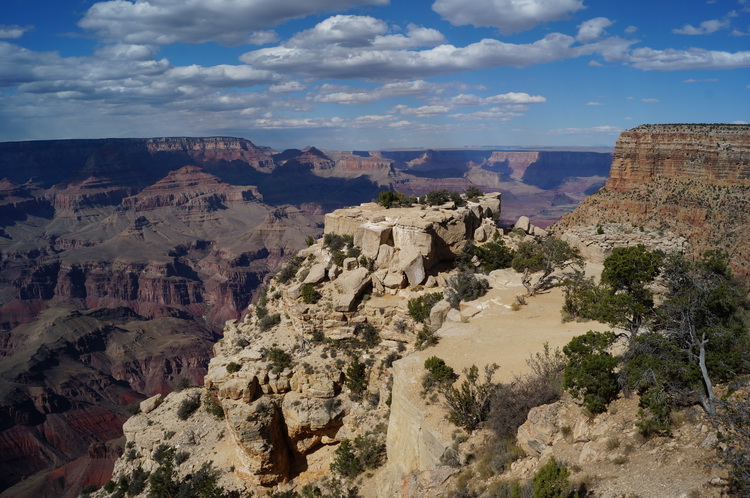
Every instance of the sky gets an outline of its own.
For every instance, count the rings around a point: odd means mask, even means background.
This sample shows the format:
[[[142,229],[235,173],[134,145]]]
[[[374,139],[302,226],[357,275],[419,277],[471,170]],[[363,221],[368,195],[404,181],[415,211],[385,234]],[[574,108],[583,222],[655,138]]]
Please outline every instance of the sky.
[[[279,150],[312,146],[333,150],[480,146],[613,146],[621,130],[652,123],[744,123],[750,121],[750,0],[615,1],[602,0],[3,0],[0,12],[0,141],[84,138],[178,136],[237,136]]]

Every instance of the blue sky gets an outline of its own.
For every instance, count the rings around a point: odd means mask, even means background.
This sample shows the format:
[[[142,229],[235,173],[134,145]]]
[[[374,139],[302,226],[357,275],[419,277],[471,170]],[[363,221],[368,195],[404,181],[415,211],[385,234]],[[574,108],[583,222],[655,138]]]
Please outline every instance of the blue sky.
[[[173,136],[240,136],[279,149],[311,145],[335,150],[486,145],[613,145],[620,131],[645,123],[686,122],[750,122],[750,0],[627,1],[585,0],[147,0],[4,0],[0,23],[0,140]]]

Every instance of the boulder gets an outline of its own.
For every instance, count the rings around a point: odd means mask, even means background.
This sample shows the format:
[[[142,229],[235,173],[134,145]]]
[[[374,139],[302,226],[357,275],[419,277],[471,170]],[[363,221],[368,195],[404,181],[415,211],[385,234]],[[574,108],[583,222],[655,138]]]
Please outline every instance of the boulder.
[[[398,270],[391,270],[387,272],[383,282],[384,287],[390,289],[398,289],[403,288],[406,284],[407,280],[405,275],[402,271]]]
[[[545,451],[548,446],[552,444],[559,429],[558,424],[558,416],[559,404],[550,404],[536,407],[531,409],[528,414],[526,422],[519,427],[517,434],[518,445],[525,451],[527,455],[540,455]]]
[[[328,270],[328,276],[329,280],[334,280],[342,273],[342,269],[336,265],[332,265]]]
[[[526,216],[521,216],[514,225],[514,230],[516,229],[520,229],[524,231],[525,233],[529,233],[530,223],[530,219]]]
[[[140,412],[145,414],[149,413],[158,407],[162,402],[165,397],[161,394],[157,394],[141,402],[139,406],[140,408]]]
[[[352,311],[354,303],[371,284],[371,278],[366,268],[358,268],[346,273],[336,280],[336,287],[338,291],[333,297],[334,310],[340,312]]]
[[[375,223],[371,222],[367,222],[362,225],[362,242],[361,246],[363,255],[369,258],[377,258],[379,251],[381,245],[387,245],[391,240],[392,224],[385,222]]]
[[[387,245],[381,245],[378,252],[376,263],[379,268],[382,268],[390,266],[395,256],[395,250],[393,246]]]
[[[356,257],[352,257],[348,258],[345,258],[343,262],[343,268],[345,271],[349,271],[354,269],[358,267],[358,261]]]
[[[424,262],[424,258],[421,253],[413,253],[403,253],[400,255],[401,269],[405,274],[410,286],[414,287],[421,284],[425,280],[426,274]]]
[[[324,281],[327,277],[326,270],[326,266],[322,263],[316,263],[311,267],[309,272],[303,283],[315,285],[320,283]]]
[[[281,409],[277,404],[265,397],[261,397],[253,403],[235,402],[228,401],[225,406],[226,420],[230,427],[242,456],[237,470],[240,474],[245,473],[258,479],[259,483],[263,485],[274,484],[288,478],[292,462],[286,443],[287,438]]]
[[[432,330],[436,330],[440,328],[444,322],[447,316],[451,309],[449,302],[444,299],[437,303],[433,306],[430,312],[429,318],[430,322],[430,327]]]
[[[329,398],[325,399],[309,397],[297,392],[290,392],[284,398],[282,405],[282,410],[289,437],[299,453],[306,454],[320,444],[324,436],[333,437],[341,426],[344,413],[343,403],[337,398]]]

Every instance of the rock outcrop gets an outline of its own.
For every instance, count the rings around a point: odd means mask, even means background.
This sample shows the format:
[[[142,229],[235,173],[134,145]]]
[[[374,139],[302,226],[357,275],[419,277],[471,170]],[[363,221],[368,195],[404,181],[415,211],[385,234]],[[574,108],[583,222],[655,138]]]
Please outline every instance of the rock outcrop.
[[[489,220],[490,226],[494,227],[492,220],[500,215],[500,194],[484,195],[478,202],[470,202],[465,206],[449,209],[442,207],[427,207],[420,210],[412,208],[393,208],[387,209],[372,203],[352,208],[338,210],[325,216],[325,232],[351,236],[355,245],[361,247],[364,256],[377,260],[387,260],[389,268],[397,268],[404,274],[410,286],[423,284],[429,270],[440,261],[454,259],[468,240],[474,240],[476,234],[483,241],[488,238],[483,220]]]
[[[609,177],[605,186],[582,203],[575,211],[564,217],[554,226],[558,234],[574,226],[593,226],[614,222],[671,232],[688,240],[694,255],[709,249],[719,249],[728,252],[734,271],[743,276],[750,275],[750,252],[747,242],[750,238],[750,126],[746,125],[656,125],[642,126],[623,132],[618,140]]]

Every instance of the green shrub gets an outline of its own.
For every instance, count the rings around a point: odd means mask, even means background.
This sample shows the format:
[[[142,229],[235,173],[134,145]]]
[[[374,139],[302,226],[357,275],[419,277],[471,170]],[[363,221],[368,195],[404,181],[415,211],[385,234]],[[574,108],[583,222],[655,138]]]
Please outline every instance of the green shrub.
[[[188,396],[181,402],[179,406],[177,411],[177,415],[180,420],[186,420],[199,408],[201,404],[200,399],[192,396]]]
[[[481,269],[486,272],[490,272],[497,269],[509,268],[516,253],[511,249],[505,246],[503,240],[496,242],[488,242],[481,246],[477,246],[472,244],[469,246],[470,254],[479,258]]]
[[[315,288],[312,284],[305,284],[301,290],[301,294],[304,303],[309,304],[313,304],[317,303],[322,296]]]
[[[485,366],[484,373],[484,381],[480,381],[479,370],[474,364],[468,369],[464,369],[463,373],[465,378],[459,387],[448,386],[444,391],[445,400],[448,406],[448,420],[458,426],[470,432],[477,428],[487,417],[490,411],[492,397],[498,386],[491,381],[494,373],[499,367],[495,364]]]
[[[592,413],[600,413],[605,411],[608,404],[616,398],[619,391],[618,381],[614,370],[619,360],[607,351],[614,343],[616,339],[614,333],[590,331],[583,335],[574,338],[562,349],[568,360],[563,376],[563,387],[575,397],[582,399],[584,407]]]
[[[558,463],[553,456],[545,465],[540,468],[533,478],[533,498],[566,498],[570,496],[571,492],[571,485],[569,480],[570,472],[565,466]]]
[[[225,417],[224,411],[222,407],[218,402],[213,399],[209,393],[206,393],[204,402],[204,406],[207,412],[211,415],[220,420]]]
[[[422,350],[428,347],[436,345],[439,341],[439,338],[434,330],[430,330],[425,324],[417,333],[415,341],[415,346],[417,350]]]
[[[287,283],[293,279],[296,275],[304,259],[300,257],[295,256],[280,270],[276,276],[277,281],[283,284]]]
[[[261,331],[267,331],[279,324],[281,321],[281,316],[278,312],[274,314],[264,316],[259,320],[258,325]]]
[[[232,361],[226,365],[226,369],[228,373],[235,373],[239,371],[242,367],[242,365],[238,363]]]
[[[366,470],[376,468],[383,463],[385,456],[385,445],[379,436],[369,432],[365,434],[358,436],[352,441],[344,438],[337,448],[334,455],[334,460],[331,464],[331,470],[340,475],[351,478],[357,476]]]
[[[378,197],[373,200],[376,203],[386,208],[397,207],[408,207],[412,205],[417,201],[413,196],[406,196],[401,193],[400,193],[387,190],[379,192]]]
[[[274,347],[267,351],[267,357],[271,362],[273,366],[273,371],[278,373],[292,366],[292,359],[291,355],[282,349],[277,347]]]
[[[457,309],[461,301],[471,301],[486,294],[490,284],[483,278],[478,278],[472,271],[466,270],[448,278],[445,293],[447,299],[452,307]]]
[[[345,373],[346,381],[345,379],[345,384],[352,392],[355,398],[357,398],[366,391],[368,385],[366,365],[360,362],[358,358],[354,357],[352,360]]]
[[[466,189],[464,194],[467,199],[467,200],[474,201],[484,194],[481,190],[474,186],[471,186]]]
[[[422,379],[423,395],[428,393],[435,388],[444,389],[455,381],[458,377],[455,373],[453,368],[447,365],[444,360],[435,356],[433,356],[424,361],[424,366],[427,372]]]
[[[443,299],[443,294],[439,292],[433,292],[435,293],[430,293],[410,299],[407,304],[408,309],[408,313],[417,323],[424,323],[429,317],[432,307],[438,302]]]
[[[315,242],[313,237],[311,236],[307,236],[305,240],[306,245],[309,247],[313,245],[314,243]]]
[[[369,322],[363,322],[355,325],[354,332],[355,336],[361,339],[366,347],[372,347],[376,345],[380,342],[380,338],[378,330]]]

